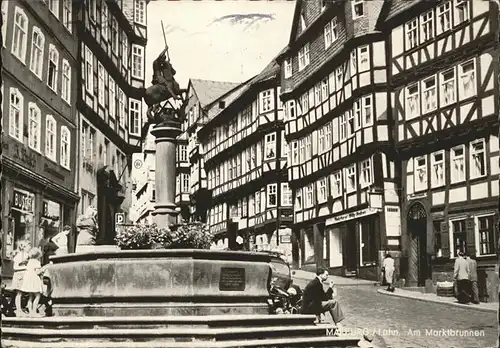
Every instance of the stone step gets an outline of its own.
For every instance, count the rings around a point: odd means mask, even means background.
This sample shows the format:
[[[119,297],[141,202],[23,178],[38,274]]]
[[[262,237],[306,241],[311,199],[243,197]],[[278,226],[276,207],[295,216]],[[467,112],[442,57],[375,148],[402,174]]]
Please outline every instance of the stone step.
[[[140,317],[49,317],[42,318],[16,317],[4,317],[2,321],[2,327],[38,328],[61,329],[70,329],[121,328],[164,328],[189,327],[193,328],[250,327],[262,327],[279,326],[308,325],[312,324],[316,318],[312,315],[220,315],[218,316],[170,316],[158,317],[154,316]]]
[[[218,341],[264,339],[272,339],[284,337],[318,337],[333,334],[333,327],[310,325],[288,326],[258,327],[195,328],[163,328],[145,329],[139,328],[117,329],[98,328],[94,329],[52,329],[40,328],[6,327],[2,328],[2,337],[9,339],[14,339],[33,340],[45,342],[54,341],[95,341],[106,340],[119,341],[138,340],[142,341],[147,340],[161,339],[165,341]]]
[[[291,338],[281,338],[262,340],[248,340],[244,341],[240,340],[217,342],[206,341],[202,342],[167,342],[158,340],[145,342],[52,342],[23,342],[7,339],[2,339],[2,347],[7,348],[114,348],[118,347],[123,348],[279,348],[293,348],[297,347],[308,348],[352,348],[357,347],[361,337],[356,337],[352,336],[346,337],[322,336],[321,337]]]

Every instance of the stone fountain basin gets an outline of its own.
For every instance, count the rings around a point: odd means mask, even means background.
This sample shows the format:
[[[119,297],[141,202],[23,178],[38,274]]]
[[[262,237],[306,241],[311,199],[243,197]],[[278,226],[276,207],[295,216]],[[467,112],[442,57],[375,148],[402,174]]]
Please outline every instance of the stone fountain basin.
[[[97,247],[95,251],[51,257],[52,264],[45,275],[50,278],[53,290],[52,294],[54,314],[68,316],[134,316],[243,314],[267,314],[268,282],[270,278],[270,256],[264,253],[206,250],[179,249],[175,250],[101,250]]]

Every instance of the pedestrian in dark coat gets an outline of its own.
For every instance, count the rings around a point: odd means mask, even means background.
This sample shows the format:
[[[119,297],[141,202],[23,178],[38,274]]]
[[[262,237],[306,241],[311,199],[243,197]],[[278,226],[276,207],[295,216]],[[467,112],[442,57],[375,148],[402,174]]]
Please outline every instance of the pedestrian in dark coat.
[[[329,311],[334,322],[339,329],[340,326],[340,322],[346,318],[337,300],[337,293],[334,282],[330,281],[326,293],[323,288],[323,284],[327,281],[329,275],[327,269],[319,268],[316,273],[316,277],[306,286],[303,292],[303,298],[301,312],[303,314],[314,314],[317,316],[319,323],[321,320],[321,314]]]

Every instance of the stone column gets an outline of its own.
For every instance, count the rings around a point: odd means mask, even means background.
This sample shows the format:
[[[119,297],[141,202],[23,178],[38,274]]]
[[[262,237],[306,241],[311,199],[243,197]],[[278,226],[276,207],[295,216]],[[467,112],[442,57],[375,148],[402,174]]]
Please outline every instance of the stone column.
[[[166,227],[177,222],[177,217],[178,213],[175,209],[176,173],[176,139],[181,133],[180,123],[175,121],[167,121],[153,127],[151,133],[155,138],[156,147],[155,160],[155,193],[156,203],[154,207],[153,218],[154,222],[160,227]]]

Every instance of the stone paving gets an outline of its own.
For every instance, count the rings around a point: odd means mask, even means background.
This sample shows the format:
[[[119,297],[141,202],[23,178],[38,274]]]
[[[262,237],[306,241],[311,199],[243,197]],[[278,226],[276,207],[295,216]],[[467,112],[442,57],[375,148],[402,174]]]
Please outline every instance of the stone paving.
[[[497,346],[498,328],[497,314],[493,311],[481,311],[444,304],[418,300],[410,298],[391,296],[378,292],[381,287],[373,286],[373,282],[366,282],[367,286],[341,285],[339,280],[338,285],[339,300],[346,315],[344,326],[351,329],[360,330],[374,337],[374,346],[378,348],[385,347],[404,348],[408,347],[421,348],[491,348]],[[295,278],[295,283],[303,288],[309,282],[303,278],[301,279]],[[315,275],[310,274],[310,279]]]

